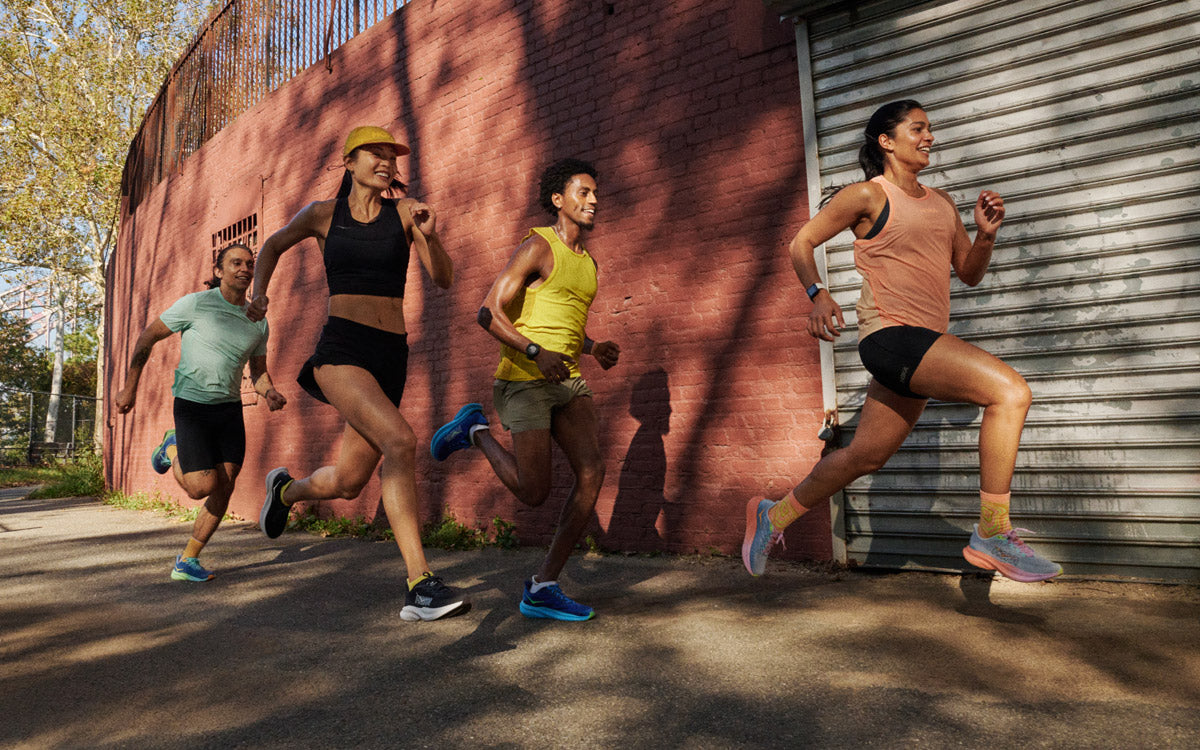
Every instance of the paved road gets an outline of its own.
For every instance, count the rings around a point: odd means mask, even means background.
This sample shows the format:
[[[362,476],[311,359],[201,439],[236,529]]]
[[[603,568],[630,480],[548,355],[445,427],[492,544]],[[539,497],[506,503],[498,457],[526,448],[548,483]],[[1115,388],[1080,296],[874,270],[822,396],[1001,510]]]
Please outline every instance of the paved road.
[[[87,498],[30,501],[9,490],[0,499],[0,748],[462,748],[1027,747],[1195,747],[1200,731],[1200,592],[1193,587],[1076,582],[1033,585],[917,573],[874,575],[781,565],[751,580],[734,560],[586,555],[572,559],[565,588],[598,609],[598,619],[582,625],[525,620],[516,610],[516,592],[539,558],[538,549],[430,553],[438,572],[470,591],[476,605],[468,615],[439,623],[402,623],[402,569],[391,543],[323,539],[293,532],[269,541],[247,522],[224,526],[204,558],[220,575],[211,583],[193,586],[168,580],[169,566],[189,528],[158,513],[114,510]]]

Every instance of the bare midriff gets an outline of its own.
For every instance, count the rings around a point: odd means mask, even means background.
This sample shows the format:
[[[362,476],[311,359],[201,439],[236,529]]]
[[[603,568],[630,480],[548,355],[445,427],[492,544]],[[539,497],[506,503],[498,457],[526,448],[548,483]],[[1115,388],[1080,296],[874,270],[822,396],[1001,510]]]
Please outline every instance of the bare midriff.
[[[329,297],[329,316],[351,320],[357,323],[393,333],[402,334],[407,333],[403,308],[403,298],[352,294],[339,294]]]

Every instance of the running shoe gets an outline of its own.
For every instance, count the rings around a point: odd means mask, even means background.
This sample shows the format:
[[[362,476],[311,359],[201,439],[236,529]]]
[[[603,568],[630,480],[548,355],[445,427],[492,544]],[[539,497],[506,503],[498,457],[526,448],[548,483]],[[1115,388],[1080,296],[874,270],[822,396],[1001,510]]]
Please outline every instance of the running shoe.
[[[285,467],[280,467],[269,472],[266,478],[266,496],[260,514],[260,528],[268,537],[273,539],[279,537],[286,527],[290,511],[290,506],[284,504],[282,497],[283,488],[292,478]]]
[[[755,500],[748,501],[746,512],[746,527],[742,549],[742,554],[744,565],[752,576],[759,576],[764,573],[767,558],[772,548],[777,544],[783,545],[783,531],[775,531],[768,516],[769,511],[775,503],[767,499]]]
[[[196,557],[183,558],[180,554],[176,559],[171,574],[171,579],[180,581],[203,582],[213,579],[215,574],[201,566]]]
[[[595,614],[592,608],[574,601],[563,593],[557,583],[548,584],[535,593],[531,592],[532,580],[527,580],[524,585],[524,591],[519,606],[520,612],[527,617],[568,621],[585,621],[593,618]]]
[[[171,429],[166,431],[160,444],[153,452],[151,456],[151,463],[154,471],[160,474],[164,474],[171,470],[172,462],[166,452],[168,447],[176,444],[176,429]]]
[[[405,605],[401,611],[401,619],[407,621],[431,621],[446,617],[464,614],[470,609],[470,601],[443,582],[441,578],[428,574],[407,592]]]
[[[488,419],[482,414],[482,405],[478,403],[468,403],[460,409],[452,420],[437,430],[431,441],[431,454],[438,461],[443,461],[455,451],[471,447],[470,430],[474,425],[489,425]]]
[[[1021,582],[1033,582],[1046,580],[1062,574],[1062,566],[1037,554],[1017,535],[1018,531],[1033,533],[1026,529],[1014,529],[1006,533],[987,538],[980,537],[976,523],[968,546],[963,549],[963,554],[966,560],[977,567],[996,571],[1013,580]]]

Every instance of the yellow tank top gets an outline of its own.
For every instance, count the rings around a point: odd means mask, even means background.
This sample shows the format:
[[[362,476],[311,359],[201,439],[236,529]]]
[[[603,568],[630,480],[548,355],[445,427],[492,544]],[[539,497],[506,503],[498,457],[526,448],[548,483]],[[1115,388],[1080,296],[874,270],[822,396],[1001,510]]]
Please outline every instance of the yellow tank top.
[[[588,311],[597,291],[596,265],[585,248],[582,254],[576,254],[561,241],[552,227],[539,227],[531,230],[525,239],[537,234],[547,240],[553,254],[553,267],[548,278],[536,288],[525,288],[505,308],[505,313],[519,332],[544,349],[564,353],[577,361],[569,368],[572,378],[580,375],[577,362],[582,353]],[[524,353],[506,345],[502,345],[501,359],[495,375],[498,380],[525,381],[543,379],[541,371]]]

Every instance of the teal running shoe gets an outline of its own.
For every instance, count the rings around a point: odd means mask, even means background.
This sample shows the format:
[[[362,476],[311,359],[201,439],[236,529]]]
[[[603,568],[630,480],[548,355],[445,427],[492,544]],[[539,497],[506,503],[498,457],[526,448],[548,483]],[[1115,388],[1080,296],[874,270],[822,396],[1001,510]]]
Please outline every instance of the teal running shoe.
[[[213,579],[216,575],[211,571],[203,568],[195,557],[183,558],[180,554],[176,559],[171,575],[172,580],[196,582],[204,582]]]
[[[593,608],[581,604],[567,597],[556,583],[548,584],[535,593],[531,592],[532,580],[527,580],[524,585],[524,591],[519,606],[520,612],[528,618],[552,619],[564,621],[584,621],[592,619],[595,615]]]
[[[743,564],[752,576],[759,576],[764,573],[767,558],[772,548],[777,544],[783,545],[783,531],[775,531],[768,516],[769,510],[776,504],[768,499],[752,500],[748,502],[746,510],[746,527],[742,549]]]
[[[482,405],[478,403],[468,403],[460,409],[452,420],[437,430],[431,441],[431,454],[438,461],[443,461],[455,451],[471,447],[470,430],[474,425],[489,425],[488,421],[482,412]]]
[[[168,447],[176,445],[176,429],[169,429],[164,435],[163,439],[159,446],[153,452],[151,458],[152,467],[157,474],[164,474],[171,470],[172,463],[166,452]]]
[[[1050,579],[1062,573],[1062,566],[1037,554],[1017,535],[1017,531],[1033,533],[1027,529],[1013,529],[1006,533],[987,538],[980,537],[977,524],[975,524],[968,546],[963,549],[963,554],[966,560],[977,567],[997,571],[1006,577],[1019,582],[1036,582]]]

